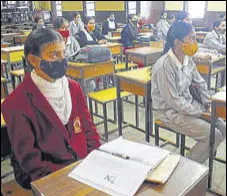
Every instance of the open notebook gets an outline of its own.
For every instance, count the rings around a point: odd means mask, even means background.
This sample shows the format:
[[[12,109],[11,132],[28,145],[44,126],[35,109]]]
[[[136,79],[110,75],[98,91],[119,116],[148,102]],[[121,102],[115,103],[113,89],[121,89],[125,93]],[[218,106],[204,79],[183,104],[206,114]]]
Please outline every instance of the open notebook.
[[[121,137],[103,145],[98,149],[100,150],[95,150],[88,155],[87,158],[82,161],[80,165],[75,168],[68,176],[71,177],[79,181],[111,195],[122,196],[126,196],[134,195],[144,181],[145,180],[161,183],[165,183],[165,182],[171,174],[179,161],[179,155],[171,155],[168,151],[158,148],[149,146],[126,140]]]

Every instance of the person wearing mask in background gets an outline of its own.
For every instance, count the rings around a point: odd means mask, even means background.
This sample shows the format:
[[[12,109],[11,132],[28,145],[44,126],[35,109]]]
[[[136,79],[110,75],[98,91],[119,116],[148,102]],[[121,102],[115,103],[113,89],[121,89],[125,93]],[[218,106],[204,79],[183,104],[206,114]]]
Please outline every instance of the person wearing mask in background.
[[[168,14],[167,19],[167,21],[170,27],[175,21],[175,15],[172,14]]]
[[[76,37],[70,36],[69,29],[69,24],[67,20],[62,17],[57,17],[53,24],[54,29],[59,32],[62,36],[65,42],[65,48],[64,53],[66,58],[70,57],[79,52],[80,48],[80,46],[78,42],[75,38]]]
[[[124,28],[123,29],[121,33],[121,39],[124,49],[124,53],[125,55],[125,50],[132,48],[133,48],[133,41],[137,39],[139,35],[139,33],[137,27],[138,21],[138,17],[135,15],[129,15],[128,17],[128,21]]]
[[[221,53],[226,54],[226,38],[225,34],[226,30],[226,21],[225,21],[221,19],[217,19],[214,23],[213,26],[213,30],[207,34],[205,38],[203,43],[204,47],[206,47],[210,49],[214,49]]]
[[[96,129],[95,125],[92,121],[80,84],[70,79],[65,76],[67,67],[67,62],[64,56],[64,41],[59,33],[50,28],[41,28],[31,32],[25,42],[24,49],[25,57],[31,72],[26,73],[23,81],[5,100],[2,104],[2,113],[6,122],[8,134],[12,147],[12,152],[11,163],[13,167],[16,181],[24,188],[31,189],[31,182],[43,177],[64,167],[86,157],[92,151],[100,146],[99,136]]]
[[[68,25],[69,27],[69,25],[67,20],[62,17],[57,17],[57,18],[54,23],[54,29],[59,32],[62,36],[65,42],[65,48],[64,53],[65,57],[71,59],[69,60],[73,60],[76,55],[79,55],[80,47],[79,43],[78,42],[74,37],[69,35]],[[85,81],[85,86],[84,90],[85,90],[84,94],[86,95],[91,92],[94,92],[96,85],[94,80],[89,80],[91,81]]]
[[[167,21],[167,17],[168,15],[166,11],[164,11],[161,13],[161,17],[159,21],[156,26],[157,28],[158,34],[161,40],[165,40],[169,29],[170,27],[169,23]]]
[[[84,25],[81,19],[81,16],[79,12],[76,12],[74,15],[74,20],[70,22],[69,30],[70,36],[72,36],[76,38],[77,40],[78,38],[78,34],[80,31],[80,30],[84,29]]]
[[[107,35],[113,31],[116,31],[118,27],[116,22],[115,19],[114,13],[111,13],[110,15],[103,24],[102,29],[102,35]]]
[[[46,28],[44,22],[43,18],[40,16],[36,16],[34,19],[34,23],[35,23],[32,29],[33,30],[41,28]]]
[[[136,15],[138,16],[138,28],[142,28],[144,24],[144,21],[142,16],[141,15],[141,14]]]
[[[95,22],[95,18],[93,17],[87,17],[85,20],[85,28],[80,30],[79,35],[78,41],[80,45],[81,48],[87,45],[105,44],[108,42],[103,34],[102,36],[98,28],[96,27]]]
[[[191,24],[179,21],[181,22],[175,22],[170,28],[171,33],[168,34],[164,51],[164,55],[156,62],[152,69],[152,102],[155,113],[155,117],[163,121],[166,126],[177,132],[192,138],[198,142],[191,150],[188,158],[203,164],[209,157],[210,121],[210,97],[206,83],[199,73],[197,69],[196,65],[193,61],[192,57],[196,52],[198,48],[195,32]],[[216,149],[222,141],[225,140],[226,134],[226,123],[220,119],[216,119],[215,142]],[[192,93],[197,90],[199,95]]]

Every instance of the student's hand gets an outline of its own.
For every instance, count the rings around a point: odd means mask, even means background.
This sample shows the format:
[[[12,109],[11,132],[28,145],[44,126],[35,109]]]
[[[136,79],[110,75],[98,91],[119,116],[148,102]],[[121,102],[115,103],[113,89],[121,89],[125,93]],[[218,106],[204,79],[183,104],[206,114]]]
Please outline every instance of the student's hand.
[[[202,118],[204,118],[206,120],[211,121],[211,113],[205,112],[203,113],[202,114]]]
[[[106,42],[106,40],[101,40],[97,43],[100,44],[105,44]]]

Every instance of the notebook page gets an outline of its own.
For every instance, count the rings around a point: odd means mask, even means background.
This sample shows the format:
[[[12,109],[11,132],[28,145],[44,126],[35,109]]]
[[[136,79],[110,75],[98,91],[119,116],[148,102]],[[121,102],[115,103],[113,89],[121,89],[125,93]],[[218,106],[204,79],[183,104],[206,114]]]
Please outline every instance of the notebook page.
[[[134,195],[146,178],[149,171],[149,167],[134,161],[128,160],[123,159],[98,150],[95,150],[89,154],[86,159],[83,160],[80,165],[75,168],[68,176],[71,177],[81,182],[99,190],[111,195],[120,196],[129,196]]]
[[[100,149],[102,151],[107,152],[111,154],[126,157],[124,158],[128,157],[132,160],[148,165],[150,169],[154,169],[158,164],[166,158],[169,153],[169,152],[163,149],[142,144],[123,139],[124,138],[120,137],[112,141],[101,146]]]

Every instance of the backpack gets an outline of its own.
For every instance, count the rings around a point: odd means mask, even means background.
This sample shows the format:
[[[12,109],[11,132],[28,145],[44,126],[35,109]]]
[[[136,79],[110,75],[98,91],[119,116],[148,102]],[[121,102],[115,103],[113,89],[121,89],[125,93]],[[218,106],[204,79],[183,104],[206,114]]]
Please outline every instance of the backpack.
[[[112,55],[110,50],[109,48],[97,45],[90,45],[92,46],[87,46],[80,49],[80,50],[76,55],[71,57],[69,60],[69,62],[77,62],[92,63],[96,63],[101,62],[108,61],[112,59]]]

